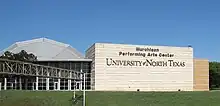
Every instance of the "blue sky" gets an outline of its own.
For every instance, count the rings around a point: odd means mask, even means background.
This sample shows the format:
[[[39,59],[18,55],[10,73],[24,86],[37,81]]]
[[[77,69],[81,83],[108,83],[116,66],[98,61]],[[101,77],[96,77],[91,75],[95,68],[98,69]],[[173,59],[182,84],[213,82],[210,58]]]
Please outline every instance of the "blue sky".
[[[0,46],[1,50],[7,47],[17,41],[27,40],[35,38],[46,37],[55,40],[70,44],[81,52],[83,53],[89,46],[96,42],[102,42],[123,43],[134,44],[157,45],[182,46],[192,45],[194,48],[194,56],[197,58],[206,58],[212,61],[220,61],[220,35],[220,0],[61,0],[0,0],[0,33],[1,37]]]

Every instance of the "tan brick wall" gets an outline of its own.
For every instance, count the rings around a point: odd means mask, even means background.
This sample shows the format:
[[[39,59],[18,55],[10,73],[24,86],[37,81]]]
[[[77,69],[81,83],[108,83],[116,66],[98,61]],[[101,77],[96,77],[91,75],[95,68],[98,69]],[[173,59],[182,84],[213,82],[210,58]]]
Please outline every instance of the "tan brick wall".
[[[194,91],[208,91],[209,89],[209,61],[204,59],[194,59]]]

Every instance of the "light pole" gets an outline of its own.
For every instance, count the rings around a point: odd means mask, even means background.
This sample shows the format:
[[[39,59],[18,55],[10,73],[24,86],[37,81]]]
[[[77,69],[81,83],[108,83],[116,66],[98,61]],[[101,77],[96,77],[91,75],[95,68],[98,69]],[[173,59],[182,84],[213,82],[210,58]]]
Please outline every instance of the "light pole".
[[[85,81],[86,77],[85,79],[86,75],[84,72],[83,76],[84,74],[84,82],[83,80],[84,84],[83,97],[83,106],[86,106],[86,94],[85,89],[86,91],[86,86],[85,82],[87,81]]]

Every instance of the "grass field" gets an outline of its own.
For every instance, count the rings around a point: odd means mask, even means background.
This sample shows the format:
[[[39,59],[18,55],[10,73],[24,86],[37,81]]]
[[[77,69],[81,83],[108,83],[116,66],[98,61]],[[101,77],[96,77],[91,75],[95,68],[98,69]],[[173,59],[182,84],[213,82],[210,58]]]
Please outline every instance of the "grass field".
[[[86,100],[87,106],[220,106],[220,92],[218,91],[214,91],[210,92],[87,92],[87,95]],[[73,95],[73,92],[47,92],[19,91],[0,91],[0,106],[82,106],[80,101],[78,104],[72,105],[72,103],[71,99]]]

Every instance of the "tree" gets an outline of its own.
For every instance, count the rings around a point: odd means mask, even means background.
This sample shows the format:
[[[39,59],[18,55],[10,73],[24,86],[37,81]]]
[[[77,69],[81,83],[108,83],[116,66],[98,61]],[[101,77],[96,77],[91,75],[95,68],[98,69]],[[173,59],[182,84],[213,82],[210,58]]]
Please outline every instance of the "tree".
[[[22,50],[18,53],[14,53],[7,51],[1,56],[0,57],[0,58],[4,59],[15,60],[28,62],[32,62],[37,61],[37,56],[36,56],[33,54],[32,53],[28,54],[25,50]]]
[[[210,62],[209,65],[209,72],[210,74],[209,77],[210,75],[209,80],[210,83],[209,84],[211,89],[220,88],[220,62]]]

